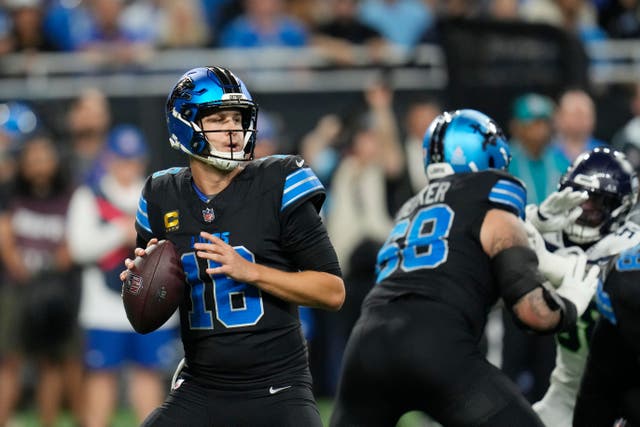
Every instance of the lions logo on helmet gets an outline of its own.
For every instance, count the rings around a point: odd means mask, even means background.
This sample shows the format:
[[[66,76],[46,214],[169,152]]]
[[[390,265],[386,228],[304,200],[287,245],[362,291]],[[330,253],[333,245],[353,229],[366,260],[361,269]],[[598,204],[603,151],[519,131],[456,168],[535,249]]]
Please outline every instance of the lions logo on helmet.
[[[224,68],[211,66],[196,68],[186,72],[178,81],[168,96],[166,107],[166,114],[171,146],[222,170],[230,170],[247,161],[252,160],[255,143],[258,108],[243,82],[230,71]],[[242,113],[243,150],[226,152],[215,150],[208,141],[206,133],[201,130],[200,119],[221,109],[236,109]]]
[[[464,109],[451,112],[446,112],[437,117],[430,125],[423,139],[423,152],[425,169],[428,179],[433,179],[455,173],[475,172],[488,169],[506,170],[511,158],[508,144],[503,132],[493,119],[478,111],[469,109]]]
[[[638,179],[635,172],[623,153],[612,149],[599,147],[589,152],[581,154],[563,176],[560,181],[559,190],[570,187],[574,190],[583,190],[588,192],[589,197],[581,206],[583,212],[575,221],[567,226],[564,231],[572,242],[580,244],[596,241],[618,228],[624,221],[632,206],[636,204],[638,196]]]

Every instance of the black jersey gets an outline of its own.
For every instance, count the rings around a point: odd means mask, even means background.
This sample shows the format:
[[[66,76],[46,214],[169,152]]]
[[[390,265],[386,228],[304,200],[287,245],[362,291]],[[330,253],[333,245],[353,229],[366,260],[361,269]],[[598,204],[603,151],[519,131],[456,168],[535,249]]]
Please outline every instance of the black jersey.
[[[589,426],[612,425],[614,420],[623,416],[632,426],[640,425],[640,245],[622,252],[610,265],[611,270],[604,284],[600,283],[596,295],[596,301],[601,315],[596,324],[590,341],[590,350],[576,403],[573,426]]]
[[[498,297],[498,288],[494,285],[489,260],[481,245],[479,234],[486,213],[491,209],[502,209],[523,217],[527,191],[519,180],[506,173],[492,170],[466,174],[455,174],[433,181],[415,196],[407,201],[396,216],[394,229],[378,254],[377,265],[377,284],[365,300],[365,306],[380,304],[406,294],[415,294],[451,305],[462,311],[479,334],[483,328],[487,311],[495,302]]]
[[[210,275],[205,272],[206,267],[214,267],[215,263],[197,257],[193,245],[200,240],[199,233],[205,231],[216,235],[234,247],[237,252],[247,260],[288,272],[308,269],[313,261],[301,261],[290,253],[294,249],[290,241],[307,239],[314,236],[290,236],[283,226],[291,214],[310,201],[319,210],[325,198],[324,187],[299,156],[276,156],[250,162],[222,192],[212,197],[204,195],[195,185],[189,168],[174,168],[154,173],[147,181],[141,197],[136,224],[139,237],[147,241],[153,237],[165,238],[176,244],[186,276],[185,298],[180,307],[181,328],[188,374],[213,387],[224,389],[261,387],[265,385],[310,381],[307,366],[306,346],[300,330],[297,305],[279,299],[251,285],[237,282],[225,275]]]
[[[611,262],[611,270],[604,284],[600,283],[596,293],[596,301],[599,311],[609,322],[615,326],[621,337],[635,354],[640,362],[640,244],[623,252]],[[637,367],[640,372],[640,363]]]

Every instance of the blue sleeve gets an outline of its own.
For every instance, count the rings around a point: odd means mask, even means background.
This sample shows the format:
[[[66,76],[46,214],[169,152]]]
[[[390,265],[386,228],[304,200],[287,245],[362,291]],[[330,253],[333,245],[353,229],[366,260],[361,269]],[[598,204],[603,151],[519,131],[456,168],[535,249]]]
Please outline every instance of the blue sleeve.
[[[499,179],[492,187],[489,194],[489,200],[494,204],[504,209],[512,212],[522,219],[525,219],[526,189],[519,181],[504,179]]]

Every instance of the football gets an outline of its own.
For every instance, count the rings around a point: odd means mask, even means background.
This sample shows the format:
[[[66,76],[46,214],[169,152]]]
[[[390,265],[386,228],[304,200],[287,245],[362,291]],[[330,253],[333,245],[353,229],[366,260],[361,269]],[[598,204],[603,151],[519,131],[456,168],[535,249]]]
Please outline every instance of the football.
[[[123,302],[128,319],[137,333],[145,334],[156,330],[169,319],[179,306],[183,298],[185,286],[185,277],[178,253],[173,243],[167,240],[161,240],[156,244],[146,248],[146,255],[142,257],[136,257],[133,268],[129,270],[127,277],[123,284],[122,291]]]

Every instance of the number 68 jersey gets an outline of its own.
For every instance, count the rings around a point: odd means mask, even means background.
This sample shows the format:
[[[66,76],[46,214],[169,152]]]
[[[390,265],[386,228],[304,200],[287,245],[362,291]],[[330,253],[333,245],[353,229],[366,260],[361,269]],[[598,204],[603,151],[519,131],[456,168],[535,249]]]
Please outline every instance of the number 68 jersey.
[[[154,173],[147,181],[141,197],[136,222],[139,239],[147,241],[153,237],[173,241],[179,253],[186,278],[184,299],[180,307],[181,332],[187,364],[187,374],[211,387],[223,390],[259,388],[275,384],[310,383],[307,365],[306,345],[301,333],[297,306],[267,293],[252,285],[238,282],[225,275],[208,275],[205,270],[216,263],[197,257],[193,245],[201,240],[200,232],[205,231],[218,236],[232,246],[246,260],[289,272],[304,270],[325,271],[340,275],[333,250],[324,260],[321,256],[308,257],[309,252],[329,241],[318,213],[325,196],[324,187],[300,157],[274,157],[252,161],[230,183],[223,191],[214,196],[206,196],[196,187],[189,168],[174,168]],[[303,213],[314,221],[311,227],[295,228]]]
[[[477,336],[481,335],[486,319],[487,308],[494,304],[499,296],[497,287],[493,283],[489,260],[480,243],[480,230],[487,211],[491,209],[503,209],[522,218],[526,199],[526,190],[521,182],[507,173],[495,170],[488,170],[474,173],[456,174],[432,181],[420,192],[405,203],[395,218],[395,225],[377,257],[377,283],[365,301],[365,306],[380,304],[406,294],[414,294],[445,303],[458,309],[467,317]]]

